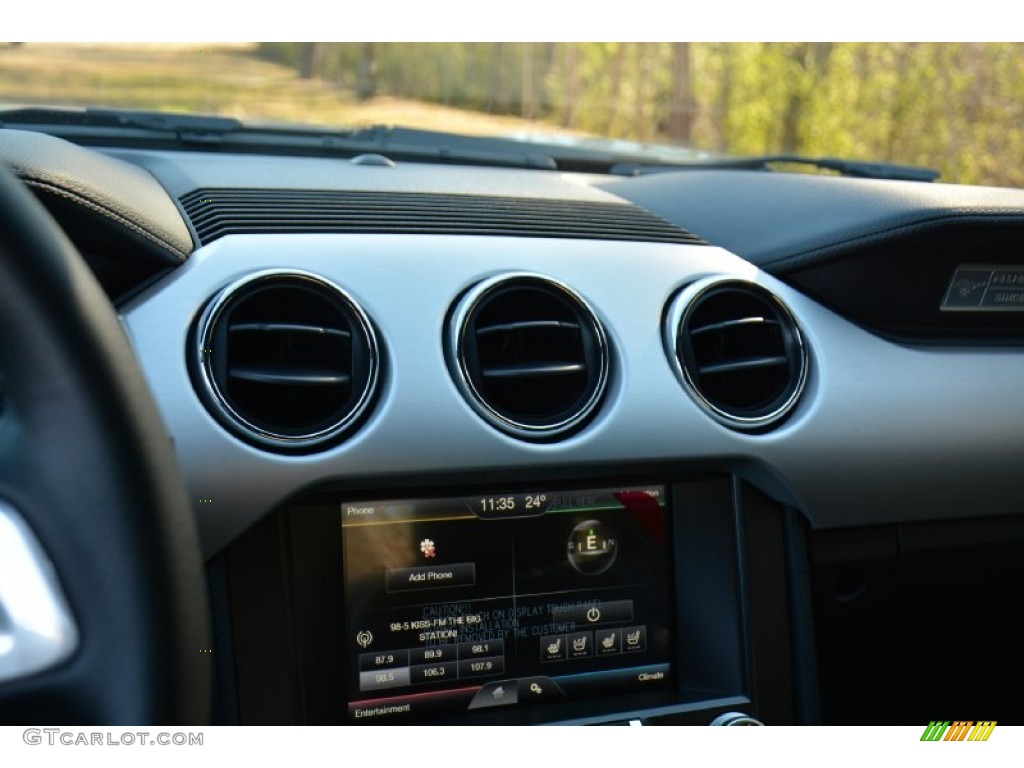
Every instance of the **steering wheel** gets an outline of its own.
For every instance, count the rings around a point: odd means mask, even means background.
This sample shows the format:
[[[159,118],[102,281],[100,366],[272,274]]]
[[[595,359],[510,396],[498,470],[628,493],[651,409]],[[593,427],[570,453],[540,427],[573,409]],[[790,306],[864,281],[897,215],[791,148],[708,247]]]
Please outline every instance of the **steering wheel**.
[[[93,275],[45,209],[6,168],[0,167],[0,723],[121,724],[207,724],[210,716],[211,660],[205,583],[193,517],[168,436],[114,310]]]

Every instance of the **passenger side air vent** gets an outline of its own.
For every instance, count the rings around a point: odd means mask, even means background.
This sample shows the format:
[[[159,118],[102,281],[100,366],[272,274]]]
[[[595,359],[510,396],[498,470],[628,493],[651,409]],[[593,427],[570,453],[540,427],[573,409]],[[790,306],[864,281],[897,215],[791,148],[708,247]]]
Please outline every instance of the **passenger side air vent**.
[[[670,307],[665,332],[667,350],[675,362],[681,379],[696,401],[720,422],[734,428],[748,430],[764,429],[784,418],[796,404],[806,381],[808,362],[800,331],[791,313],[777,296],[757,284],[733,278],[714,277],[699,281],[683,290]]]
[[[564,284],[532,273],[498,276],[476,286],[459,301],[450,319],[446,349],[452,374],[472,407],[493,425],[510,434],[531,439],[552,439],[580,427],[599,404],[607,382],[609,361],[606,337],[600,322],[581,297]]]
[[[335,441],[352,428],[367,409],[375,389],[379,365],[377,346],[373,329],[360,307],[339,288],[316,276],[294,272],[257,274],[226,288],[210,302],[197,323],[192,363],[198,390],[211,413],[232,432],[262,447],[286,451],[313,450]]]

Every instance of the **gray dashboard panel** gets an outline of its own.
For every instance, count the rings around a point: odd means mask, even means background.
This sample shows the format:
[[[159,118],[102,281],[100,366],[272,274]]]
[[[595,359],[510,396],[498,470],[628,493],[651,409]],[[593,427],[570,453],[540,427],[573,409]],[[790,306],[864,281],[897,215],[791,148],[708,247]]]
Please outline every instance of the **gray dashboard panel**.
[[[1017,490],[1024,453],[1024,356],[1018,349],[909,348],[875,337],[728,252],[715,247],[566,240],[400,235],[235,235],[199,249],[187,263],[121,308],[123,317],[174,441],[194,503],[205,552],[212,555],[284,499],[307,487],[334,479],[384,491],[395,478],[415,474],[517,470],[528,483],[531,473],[553,465],[599,476],[624,463],[657,462],[683,470],[716,468],[737,473],[800,510],[819,528],[1024,512]],[[297,457],[267,453],[231,437],[207,412],[192,388],[185,360],[190,326],[207,299],[227,284],[253,271],[299,269],[322,275],[345,288],[375,322],[383,348],[385,372],[380,396],[366,424],[346,442],[321,453]],[[565,281],[589,301],[606,325],[613,357],[610,390],[595,419],[581,432],[559,443],[522,442],[490,428],[463,400],[449,374],[441,347],[444,319],[455,297],[477,281],[501,272],[527,270]],[[753,279],[777,292],[790,305],[811,351],[811,371],[803,399],[787,422],[766,435],[733,432],[709,418],[686,394],[667,359],[661,337],[663,312],[671,296],[687,282],[714,273]]]
[[[200,187],[297,189],[462,194],[477,196],[508,196],[526,199],[555,199],[627,204],[621,197],[597,188],[593,183],[606,177],[564,172],[407,162],[397,163],[394,167],[355,165],[345,158],[273,156],[254,156],[173,151],[144,151],[108,149],[106,154],[146,167],[172,195],[180,197]]]

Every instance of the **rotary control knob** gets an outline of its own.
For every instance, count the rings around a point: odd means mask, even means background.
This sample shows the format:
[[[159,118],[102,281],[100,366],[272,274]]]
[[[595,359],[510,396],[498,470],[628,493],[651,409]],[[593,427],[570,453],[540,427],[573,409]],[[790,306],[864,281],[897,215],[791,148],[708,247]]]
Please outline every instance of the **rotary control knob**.
[[[719,715],[711,721],[710,726],[764,726],[762,722],[746,714],[737,712],[727,712]]]
[[[586,520],[573,528],[567,543],[567,553],[569,562],[575,570],[585,575],[596,575],[606,572],[613,564],[617,555],[618,544],[614,531],[605,523],[595,520]]]

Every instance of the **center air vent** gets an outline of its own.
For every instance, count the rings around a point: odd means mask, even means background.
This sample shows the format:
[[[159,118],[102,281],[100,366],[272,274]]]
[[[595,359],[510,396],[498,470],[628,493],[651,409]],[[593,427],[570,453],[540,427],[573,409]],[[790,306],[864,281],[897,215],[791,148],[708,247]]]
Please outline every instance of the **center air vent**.
[[[477,285],[460,300],[450,320],[447,351],[453,374],[469,403],[494,426],[519,437],[549,440],[579,427],[591,414],[602,398],[608,374],[608,350],[603,328],[583,299],[568,287],[549,278],[528,274],[502,275]]]
[[[234,433],[261,446],[279,450],[311,450],[342,437],[364,413],[372,399],[380,363],[373,329],[360,307],[340,289],[319,277],[299,272],[271,272],[251,276],[225,289],[210,302],[197,324],[194,369],[200,394],[213,415]]]
[[[734,428],[752,430],[767,428],[786,416],[799,399],[807,376],[807,356],[798,327],[791,313],[777,296],[757,284],[733,278],[714,277],[701,280],[683,290],[670,307],[665,330],[668,351],[678,364],[677,371],[695,400],[719,421]]]

